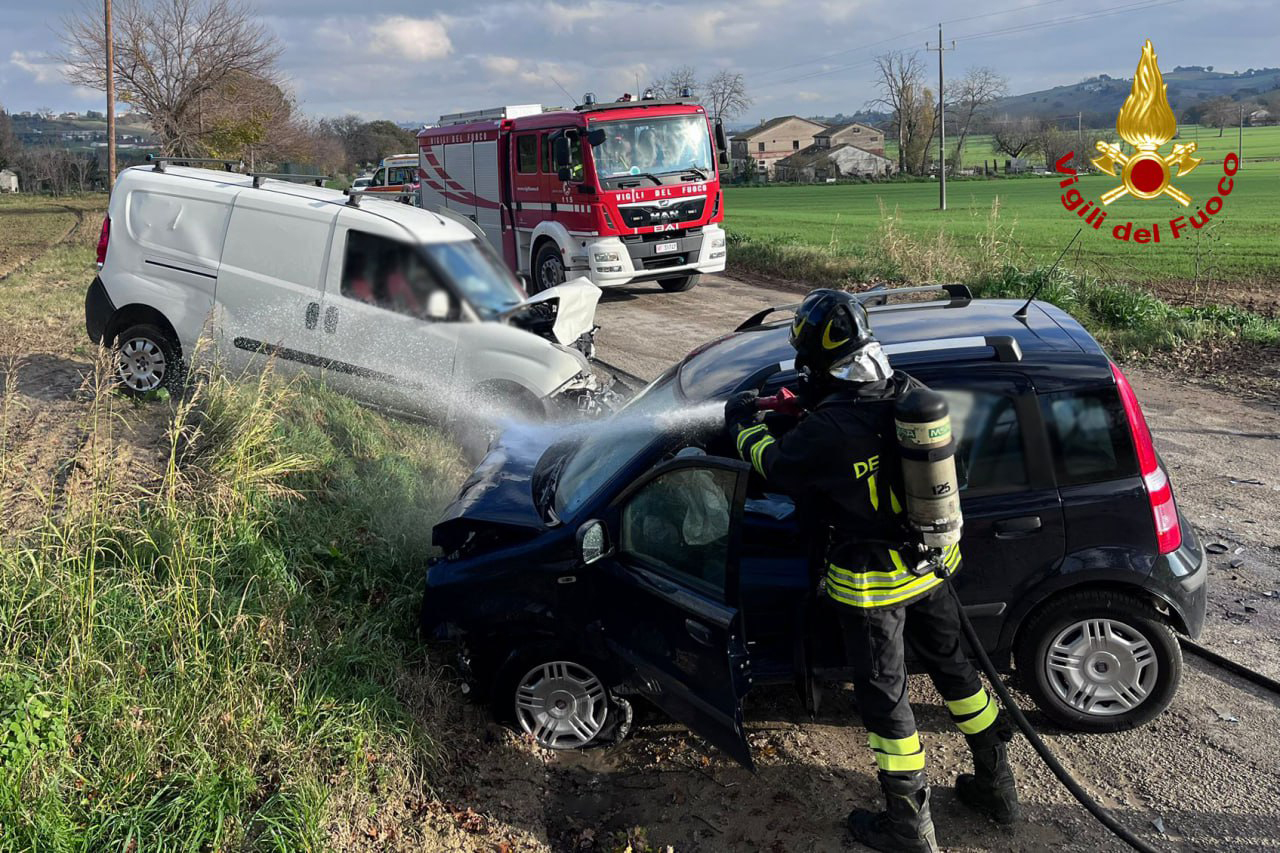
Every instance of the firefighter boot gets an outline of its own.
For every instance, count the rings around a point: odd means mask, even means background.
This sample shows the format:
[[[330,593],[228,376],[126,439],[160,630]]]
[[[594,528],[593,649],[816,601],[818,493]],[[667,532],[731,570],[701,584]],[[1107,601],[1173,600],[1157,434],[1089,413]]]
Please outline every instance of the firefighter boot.
[[[924,770],[908,773],[879,773],[879,779],[886,801],[886,810],[878,813],[860,809],[850,812],[847,821],[849,830],[856,841],[875,850],[897,853],[939,853],[929,807],[929,793]]]
[[[1006,722],[1002,720],[977,734],[966,736],[973,758],[975,773],[958,775],[956,782],[956,792],[959,799],[968,806],[1000,824],[1013,824],[1019,816],[1019,807],[1015,781],[1007,757],[1007,743],[1014,735]]]

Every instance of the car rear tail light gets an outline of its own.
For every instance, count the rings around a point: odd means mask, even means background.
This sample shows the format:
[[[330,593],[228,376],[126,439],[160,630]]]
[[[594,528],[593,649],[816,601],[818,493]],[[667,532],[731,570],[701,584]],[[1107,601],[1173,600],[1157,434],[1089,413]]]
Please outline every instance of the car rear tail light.
[[[1182,535],[1171,484],[1157,457],[1150,431],[1135,394],[1127,379],[1114,362],[1111,367],[1120,394],[1136,449],[1140,472],[1147,490],[1153,515],[1159,554],[1166,554],[1175,550],[1181,545]]]
[[[107,254],[110,232],[110,217],[105,217],[101,228],[99,240],[97,245],[96,262],[99,269],[103,266]]]

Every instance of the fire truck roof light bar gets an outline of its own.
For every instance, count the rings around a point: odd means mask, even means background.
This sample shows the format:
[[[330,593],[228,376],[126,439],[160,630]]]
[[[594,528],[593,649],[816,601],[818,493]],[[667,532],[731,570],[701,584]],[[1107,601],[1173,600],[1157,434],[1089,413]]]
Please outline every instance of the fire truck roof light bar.
[[[208,163],[215,163],[223,165],[225,171],[232,172],[245,166],[242,160],[233,160],[222,158],[206,158],[171,156],[158,156],[154,154],[148,154],[145,161],[154,163],[153,171],[164,173],[166,165],[179,164]]]
[[[321,175],[311,175],[284,173],[256,173],[251,173],[253,180],[253,188],[260,188],[264,179],[269,179],[296,182],[304,181],[311,182],[317,187],[323,187],[325,181],[329,180],[331,176]]]
[[[694,101],[681,98],[675,99],[653,99],[649,100],[639,99],[606,103],[585,103],[577,106],[573,109],[578,112],[591,111],[598,111],[627,108],[631,109],[668,106],[677,106],[696,105]]]

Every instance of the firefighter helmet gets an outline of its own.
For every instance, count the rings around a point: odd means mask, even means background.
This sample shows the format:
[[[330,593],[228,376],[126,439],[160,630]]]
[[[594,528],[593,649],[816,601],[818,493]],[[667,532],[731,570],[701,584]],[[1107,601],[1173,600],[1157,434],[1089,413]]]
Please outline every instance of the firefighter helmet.
[[[808,369],[814,376],[827,373],[832,367],[873,340],[866,308],[848,292],[830,289],[816,289],[807,295],[795,313],[790,335],[790,342],[796,352],[796,367]]]

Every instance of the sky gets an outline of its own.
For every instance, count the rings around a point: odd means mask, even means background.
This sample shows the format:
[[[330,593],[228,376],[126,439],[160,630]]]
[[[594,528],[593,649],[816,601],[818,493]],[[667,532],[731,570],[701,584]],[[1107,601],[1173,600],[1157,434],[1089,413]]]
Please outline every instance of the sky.
[[[1280,30],[1280,3],[1260,0],[995,0],[983,4],[910,0],[688,0],[678,4],[649,0],[362,0],[248,0],[284,46],[281,65],[304,112],[314,117],[349,114],[400,121],[434,121],[439,114],[511,104],[567,105],[591,90],[603,101],[637,89],[672,66],[693,65],[704,79],[722,69],[743,73],[753,104],[734,126],[784,114],[821,115],[857,112],[877,95],[871,59],[885,51],[923,49],[927,40],[936,43],[939,20],[948,46],[944,61],[949,76],[983,64],[1008,77],[1013,94],[1072,83],[1100,73],[1131,78],[1144,40],[1153,40],[1163,70],[1179,65],[1213,65],[1219,72],[1280,65],[1275,36]],[[57,54],[61,19],[84,7],[100,15],[101,3],[78,0],[0,0],[0,104],[10,111],[103,109],[103,94],[65,84]],[[921,53],[933,73],[937,54]]]

